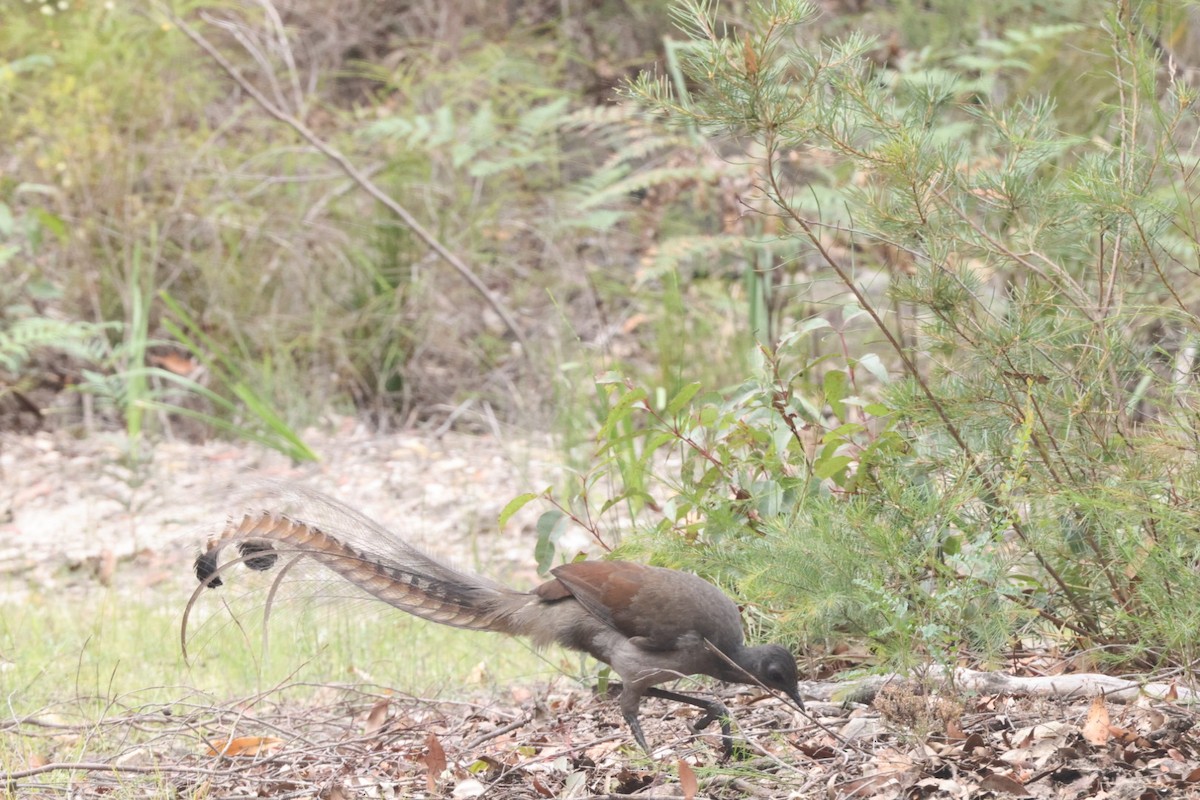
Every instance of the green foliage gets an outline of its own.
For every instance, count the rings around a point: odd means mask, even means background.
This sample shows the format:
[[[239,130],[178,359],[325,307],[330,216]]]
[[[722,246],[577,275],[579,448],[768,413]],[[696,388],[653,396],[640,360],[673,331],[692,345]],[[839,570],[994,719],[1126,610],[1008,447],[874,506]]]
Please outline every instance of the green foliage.
[[[59,13],[58,7],[19,3],[0,28],[0,136],[10,143],[17,169],[0,183],[0,199],[20,218],[46,213],[38,235],[52,234],[37,267],[57,295],[60,317],[122,322],[132,347],[169,338],[159,291],[167,291],[208,336],[216,349],[195,355],[203,362],[226,362],[239,379],[252,375],[259,401],[289,427],[335,408],[370,410],[382,424],[470,391],[485,395],[500,409],[513,405],[481,376],[508,367],[517,353],[460,280],[426,258],[426,249],[321,157],[243,96],[184,35],[150,8],[88,2]],[[545,218],[558,177],[556,121],[573,98],[559,86],[572,51],[543,33],[517,30],[503,43],[467,30],[453,57],[422,39],[423,9],[347,14],[333,36],[362,34],[365,41],[327,42],[327,52],[366,52],[370,23],[408,32],[414,56],[393,69],[354,64],[354,77],[323,71],[324,61],[306,63],[304,14],[319,14],[325,36],[324,10],[295,8],[284,30],[258,4],[175,4],[175,11],[205,28],[205,19],[223,20],[205,29],[235,65],[287,111],[303,119],[385,186],[494,286],[520,287],[506,302],[544,304],[543,281],[520,282],[514,268],[539,270],[524,254],[530,240],[514,233],[514,219]],[[132,434],[142,429],[136,376],[131,387],[95,381],[95,394],[127,405],[123,420]],[[208,405],[205,428],[239,435],[246,403]],[[17,182],[43,190],[43,204],[9,192]],[[357,94],[343,87],[357,79]]]
[[[583,524],[598,539],[616,545],[631,521],[652,522],[653,543],[668,547],[658,555],[671,561],[673,548],[730,551],[767,533],[764,524],[796,514],[810,500],[858,489],[857,482],[869,476],[866,469],[904,444],[889,425],[890,408],[849,393],[860,382],[861,364],[832,369],[829,355],[801,362],[766,350],[760,353],[759,375],[727,394],[703,393],[700,382],[686,384],[673,396],[636,387],[614,374],[601,377],[596,387],[606,407],[592,469],[581,477],[580,488],[568,506],[575,523]],[[620,491],[593,497],[593,490],[610,480]],[[826,366],[820,385],[810,378],[822,364]]]
[[[1046,639],[1138,663],[1189,663],[1194,645],[1196,324],[1195,95],[1169,68],[1187,42],[1186,3],[1127,3],[1098,20],[1093,3],[876,3],[866,14],[819,19],[805,3],[681,6],[684,40],[664,44],[664,76],[637,80],[626,104],[598,106],[583,64],[610,77],[640,60],[588,9],[590,41],[551,25],[470,26],[443,42],[417,9],[384,21],[387,42],[342,42],[329,50],[365,54],[331,79],[305,83],[290,40],[255,5],[219,4],[229,36],[219,42],[238,68],[372,175],[504,297],[555,369],[517,387],[513,343],[458,279],[435,267],[424,246],[294,135],[239,98],[170,24],[119,5],[88,4],[50,15],[24,3],[0,25],[0,130],[17,166],[0,183],[5,363],[27,366],[35,343],[104,351],[83,382],[136,437],[161,412],[197,414],[211,428],[268,440],[302,458],[293,425],[333,406],[365,409],[384,422],[447,401],[556,413],[581,481],[538,525],[538,563],[566,556],[565,521],[579,522],[600,541],[696,568],[741,590],[797,639],[864,639],[884,658],[990,656]],[[143,365],[147,350],[166,341],[184,347],[215,380],[205,387]]]
[[[0,368],[10,373],[21,373],[34,353],[41,348],[53,348],[86,361],[101,360],[107,348],[104,327],[82,322],[68,322],[40,316],[23,316],[20,309],[9,308],[5,314],[6,318],[16,317],[0,330]]]
[[[734,24],[706,3],[684,3],[680,16],[691,43],[678,51],[687,83],[644,76],[630,86],[630,95],[677,130],[703,131],[733,161],[754,162],[764,208],[778,227],[774,250],[808,266],[812,283],[793,287],[777,310],[786,318],[749,383],[717,394],[693,388],[671,401],[615,373],[599,386],[606,401],[594,466],[563,505],[576,521],[611,541],[634,525],[642,533],[623,544],[737,585],[791,635],[810,641],[865,640],[884,660],[991,658],[1050,641],[1130,664],[1192,664],[1194,610],[1200,603],[1195,535],[1200,496],[1194,416],[1200,405],[1195,345],[1200,297],[1188,266],[1198,246],[1190,174],[1196,94],[1182,82],[1160,81],[1137,4],[1096,24],[1033,25],[947,59],[932,52],[881,75],[871,64],[872,42],[855,35],[823,44],[804,30],[814,19],[808,3],[755,4]],[[1069,37],[1088,58],[1076,96],[1060,107],[1024,77],[1046,68],[1038,61]],[[824,280],[842,286],[815,304],[811,287]]]
[[[194,380],[159,369],[156,374],[207,400],[215,411],[203,412],[158,401],[152,403],[155,408],[199,420],[244,440],[256,442],[289,456],[296,461],[316,461],[318,457],[253,386],[253,382],[239,371],[241,362],[222,350],[218,342],[207,336],[197,323],[171,296],[163,292],[162,301],[179,322],[164,318],[163,324],[176,340],[203,364],[218,389],[211,389]]]
[[[36,207],[27,207],[23,218],[15,218],[8,206],[0,203],[0,264],[10,266],[20,278],[4,292],[11,295],[0,308],[0,368],[5,374],[0,393],[25,392],[37,387],[43,367],[33,357],[47,351],[71,359],[70,370],[79,372],[72,388],[95,399],[98,412],[110,412],[126,425],[128,460],[135,467],[143,460],[141,447],[150,412],[194,419],[240,438],[256,441],[302,461],[316,457],[267,402],[244,381],[231,378],[232,361],[225,359],[225,370],[210,368],[229,398],[192,378],[152,365],[149,350],[171,344],[151,337],[150,312],[153,295],[140,244],[135,245],[130,257],[125,322],[94,323],[59,320],[39,312],[22,300],[42,305],[62,301],[62,292],[30,270],[42,247],[42,234],[48,230],[60,239],[69,239],[73,229],[60,219]],[[166,321],[175,341],[199,350],[194,340]],[[167,305],[194,328],[196,323],[168,299]],[[249,412],[258,424],[249,426],[240,423],[237,416]],[[192,407],[198,402],[213,410],[202,411]],[[18,186],[14,194],[28,193],[28,187]],[[148,240],[153,247],[153,229]]]
[[[46,593],[32,592],[22,600],[0,599],[0,642],[12,714],[19,717],[44,711],[49,703],[74,718],[95,719],[128,693],[137,693],[144,703],[178,702],[184,684],[211,700],[276,686],[284,679],[308,684],[312,692],[347,668],[418,695],[436,696],[447,687],[461,687],[482,677],[502,683],[547,669],[540,657],[515,639],[490,642],[485,660],[480,656],[479,635],[420,621],[405,614],[351,614],[344,609],[317,608],[272,616],[271,649],[264,654],[255,635],[262,616],[248,611],[234,624],[227,606],[218,609],[208,627],[200,627],[191,663],[185,663],[179,648],[179,605],[124,596],[117,590],[92,590],[87,605],[64,592]],[[402,635],[415,648],[408,659],[395,659],[395,638]],[[9,754],[0,747],[0,759]]]
[[[470,110],[470,119],[456,120],[454,106],[441,104],[432,114],[418,114],[412,117],[392,116],[368,125],[362,133],[369,139],[387,140],[410,150],[422,150],[432,153],[448,152],[450,166],[473,178],[486,178],[507,173],[527,178],[536,167],[544,167],[556,157],[558,151],[552,147],[559,120],[566,110],[567,98],[559,97],[521,113],[510,124],[502,125],[492,101],[485,100]]]

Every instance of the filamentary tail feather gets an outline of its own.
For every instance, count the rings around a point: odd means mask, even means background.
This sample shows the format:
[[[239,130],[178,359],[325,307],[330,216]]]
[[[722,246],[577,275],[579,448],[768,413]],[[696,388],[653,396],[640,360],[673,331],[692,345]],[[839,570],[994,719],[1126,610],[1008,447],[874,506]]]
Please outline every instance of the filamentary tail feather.
[[[220,534],[211,539],[195,563],[195,572],[202,587],[216,588],[222,584],[220,573],[231,565],[241,562],[251,569],[263,571],[275,568],[279,557],[310,558],[377,599],[419,617],[450,626],[479,630],[509,632],[512,611],[524,603],[524,595],[498,585],[483,577],[455,569],[398,540],[389,542],[394,552],[384,554],[365,551],[311,523],[278,514],[262,511],[245,514],[240,520],[231,520]],[[242,557],[223,566],[217,566],[221,550],[229,544],[236,544]]]

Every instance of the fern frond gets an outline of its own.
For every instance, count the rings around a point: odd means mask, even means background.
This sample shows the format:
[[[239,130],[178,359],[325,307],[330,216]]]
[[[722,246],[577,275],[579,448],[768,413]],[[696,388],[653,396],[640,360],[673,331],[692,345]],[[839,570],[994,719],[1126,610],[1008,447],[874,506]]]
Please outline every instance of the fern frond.
[[[41,348],[52,348],[90,363],[101,361],[108,349],[108,342],[104,335],[105,330],[120,327],[115,323],[100,325],[79,321],[64,321],[42,316],[31,316],[17,319],[7,328],[0,328],[0,367],[12,372],[19,372],[28,361],[33,352]]]

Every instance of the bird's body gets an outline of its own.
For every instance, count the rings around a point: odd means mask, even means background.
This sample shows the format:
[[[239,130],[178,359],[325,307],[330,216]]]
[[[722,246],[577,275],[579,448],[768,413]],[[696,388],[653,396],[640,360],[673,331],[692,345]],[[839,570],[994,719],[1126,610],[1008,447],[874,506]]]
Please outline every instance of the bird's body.
[[[714,585],[690,573],[621,561],[587,561],[563,565],[551,571],[554,577],[528,593],[510,589],[481,576],[458,570],[425,554],[356,514],[354,522],[387,537],[387,547],[355,545],[315,524],[268,512],[254,512],[232,522],[210,542],[195,564],[201,588],[221,586],[220,572],[239,561],[256,570],[271,570],[283,558],[282,574],[299,559],[311,558],[378,599],[420,617],[453,626],[529,637],[539,647],[554,643],[589,654],[612,667],[622,680],[621,709],[639,744],[648,750],[637,716],[641,698],[647,694],[696,704],[706,711],[699,728],[720,718],[729,745],[725,708],[718,703],[655,689],[658,684],[697,673],[732,682],[758,683],[784,692],[801,706],[794,658],[778,645],[745,647],[738,607]],[[237,544],[241,557],[218,567],[219,552],[227,544]],[[326,508],[342,508],[334,502],[319,498]]]

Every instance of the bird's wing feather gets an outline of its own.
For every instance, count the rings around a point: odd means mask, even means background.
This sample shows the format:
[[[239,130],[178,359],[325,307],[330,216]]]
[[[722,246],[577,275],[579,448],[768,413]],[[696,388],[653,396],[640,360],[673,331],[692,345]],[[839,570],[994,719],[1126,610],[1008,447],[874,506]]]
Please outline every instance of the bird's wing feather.
[[[736,607],[708,582],[688,573],[622,561],[584,561],[561,566],[551,571],[556,579],[589,613],[629,639],[636,639],[639,646],[649,650],[674,650],[705,635],[705,628],[716,612],[734,615],[734,625],[740,627],[736,617]],[[555,590],[539,591],[544,598]],[[719,608],[709,608],[715,602]]]

